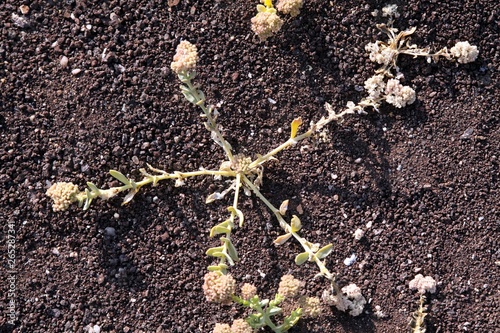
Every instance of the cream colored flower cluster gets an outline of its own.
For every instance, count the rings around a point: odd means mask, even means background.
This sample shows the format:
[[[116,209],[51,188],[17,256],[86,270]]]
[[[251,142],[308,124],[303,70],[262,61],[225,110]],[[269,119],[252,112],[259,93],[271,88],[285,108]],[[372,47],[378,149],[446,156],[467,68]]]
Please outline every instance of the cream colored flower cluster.
[[[479,53],[477,47],[477,46],[472,45],[467,41],[463,42],[457,42],[454,47],[450,48],[450,53],[459,63],[463,64],[472,62],[476,60]]]
[[[241,319],[238,319],[233,321],[232,325],[216,323],[216,324],[213,330],[213,333],[251,333],[255,331],[252,328],[245,320]]]
[[[173,58],[174,61],[171,64],[171,68],[174,72],[178,74],[184,72],[189,72],[195,70],[198,59],[197,49],[196,46],[187,41],[181,41],[179,45],[178,45],[176,49],[176,53]]]
[[[264,11],[259,11],[258,14],[251,19],[251,29],[257,34],[261,41],[263,41],[270,37],[281,29],[283,22],[281,18],[277,15],[275,10],[268,10]]]
[[[279,294],[285,298],[292,298],[296,296],[300,293],[300,288],[301,290],[302,283],[300,280],[296,279],[291,275],[287,274],[289,275],[283,275],[279,284],[278,294]]]
[[[204,275],[204,279],[203,290],[207,301],[225,304],[229,304],[232,300],[232,296],[234,295],[235,291],[236,283],[234,279],[231,275],[220,275],[215,272],[210,272]]]
[[[301,0],[278,0],[277,4],[276,5],[277,10],[285,14],[289,14],[291,17],[295,17],[300,13],[300,9],[301,9],[303,5],[303,1]]]
[[[322,310],[321,302],[319,298],[315,297],[310,297],[304,296],[299,299],[299,305],[302,309],[302,315],[306,317],[312,318],[316,318],[317,317],[321,314]]]
[[[241,288],[241,298],[245,299],[243,300],[248,300],[252,298],[252,297],[256,295],[257,289],[254,285],[247,283],[245,283]]]
[[[431,293],[435,293],[436,291],[436,282],[431,276],[427,276],[425,277],[421,274],[417,274],[414,279],[410,281],[409,286],[411,290],[417,289],[420,294],[424,294],[427,292]]]
[[[72,183],[62,182],[57,182],[50,187],[45,193],[54,201],[52,207],[54,212],[66,210],[69,206],[69,205],[77,200],[76,196],[79,192],[78,186]]]

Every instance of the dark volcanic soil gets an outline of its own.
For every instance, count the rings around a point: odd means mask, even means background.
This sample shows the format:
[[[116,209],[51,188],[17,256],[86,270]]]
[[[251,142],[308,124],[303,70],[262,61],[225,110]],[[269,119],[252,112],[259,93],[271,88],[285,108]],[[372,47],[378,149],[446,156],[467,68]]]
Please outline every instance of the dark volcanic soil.
[[[0,332],[84,332],[89,325],[99,325],[102,332],[211,332],[215,322],[227,322],[244,315],[239,307],[205,303],[201,286],[207,265],[213,263],[204,252],[219,243],[207,234],[211,227],[226,218],[231,198],[205,206],[204,197],[226,185],[210,178],[191,179],[180,189],[169,182],[143,189],[129,205],[121,207],[120,200],[96,201],[86,213],[74,206],[62,213],[54,213],[45,191],[54,181],[73,181],[83,189],[87,180],[106,188],[117,184],[107,173],[112,168],[139,179],[138,169],[150,164],[168,171],[218,167],[224,156],[200,121],[199,111],[184,100],[169,66],[177,44],[185,38],[198,46],[200,57],[197,81],[211,103],[221,105],[219,120],[235,151],[249,155],[266,152],[287,139],[291,120],[300,115],[306,124],[325,115],[325,101],[341,111],[349,100],[359,101],[365,93],[358,90],[375,69],[363,50],[366,43],[385,38],[374,26],[386,19],[370,15],[386,1],[307,1],[299,17],[287,19],[279,35],[261,44],[249,28],[258,0],[183,1],[171,8],[165,0],[77,1],[1,1],[0,5],[0,215],[3,226],[1,236]],[[380,114],[348,117],[343,123],[329,125],[329,141],[318,144],[311,140],[279,154],[279,161],[267,165],[262,191],[275,206],[289,198],[291,214],[299,214],[304,226],[302,233],[309,241],[335,244],[326,266],[339,274],[339,284],[356,283],[370,303],[363,315],[354,318],[329,307],[321,318],[303,321],[289,332],[407,332],[410,314],[417,308],[418,295],[407,286],[417,272],[434,277],[438,282],[437,293],[429,297],[428,332],[500,332],[499,169],[499,120],[500,20],[497,0],[409,1],[398,1],[401,15],[393,24],[400,29],[418,27],[412,41],[435,50],[466,40],[479,47],[480,56],[474,63],[463,65],[445,61],[430,65],[423,59],[402,58],[398,61],[407,83],[417,91],[417,102],[401,110],[384,105]],[[242,260],[230,270],[238,282],[254,282],[262,296],[273,297],[281,275],[291,273],[307,282],[306,293],[319,296],[327,282],[312,279],[318,269],[310,263],[297,267],[292,260],[300,250],[296,242],[277,247],[271,243],[280,232],[276,220],[259,200],[243,196],[239,204],[247,222],[232,234]],[[15,327],[8,324],[11,291],[15,291]],[[366,237],[358,243],[352,236],[357,227],[366,229]],[[348,268],[342,261],[354,252],[359,260]],[[378,319],[373,312],[378,305],[388,318]],[[28,4],[30,13],[23,15],[18,6]],[[70,60],[65,68],[59,62],[64,55]],[[15,248],[9,246],[9,235],[15,235]],[[16,259],[14,267],[8,259],[11,253]]]

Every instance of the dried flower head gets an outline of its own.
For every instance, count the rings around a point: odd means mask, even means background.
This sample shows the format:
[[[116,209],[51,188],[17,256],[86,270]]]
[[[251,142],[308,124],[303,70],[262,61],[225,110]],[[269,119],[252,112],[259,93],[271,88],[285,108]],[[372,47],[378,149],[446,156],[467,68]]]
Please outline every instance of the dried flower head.
[[[303,5],[303,1],[301,0],[278,0],[276,7],[279,11],[285,14],[289,14],[292,18],[293,17],[297,16],[300,12],[300,8],[301,9]]]
[[[365,46],[365,50],[369,53],[369,57],[371,61],[380,64],[385,65],[389,65],[394,62],[398,55],[398,51],[380,42],[373,43],[369,43]]]
[[[52,198],[53,202],[52,208],[54,212],[66,210],[69,206],[69,205],[77,200],[76,196],[79,192],[78,186],[72,183],[62,182],[57,182],[50,187],[46,192],[46,195]]]
[[[292,298],[298,295],[302,284],[300,280],[296,279],[291,275],[287,274],[289,275],[283,275],[279,284],[278,294],[279,294],[285,298]]]
[[[426,292],[435,293],[436,289],[436,282],[431,276],[427,276],[425,277],[421,274],[417,274],[414,279],[410,281],[409,285],[410,289],[417,289],[420,294],[425,294]]]
[[[253,331],[252,327],[244,320],[242,319],[236,319],[238,320],[234,320],[231,326],[231,333],[252,333]]]
[[[451,55],[456,58],[458,62],[463,64],[475,61],[479,53],[477,47],[472,45],[467,41],[463,42],[457,42],[454,47],[453,46],[450,50]]]
[[[395,4],[389,4],[391,5],[386,5],[386,6],[382,8],[382,16],[384,17],[388,17],[392,18],[393,17],[398,18],[400,15],[397,10],[398,6]]]
[[[181,41],[181,43],[177,46],[176,53],[173,58],[174,61],[171,64],[171,68],[174,72],[178,74],[183,72],[187,72],[195,70],[198,57],[197,50],[196,46],[187,41]]]
[[[299,305],[302,309],[302,314],[307,317],[314,318],[319,316],[322,310],[320,299],[316,297],[310,297],[302,296],[299,301]]]
[[[277,15],[275,9],[272,10],[260,11],[256,16],[251,19],[251,29],[257,34],[261,41],[265,40],[281,29],[283,22],[279,16]]]
[[[230,275],[220,275],[215,272],[210,272],[204,275],[204,279],[203,290],[207,301],[225,304],[229,304],[235,291],[236,284],[234,278]]]
[[[369,95],[368,99],[372,99],[374,100],[378,99],[385,88],[384,75],[379,74],[371,77],[365,81],[364,86],[364,87],[367,91]]]
[[[214,328],[212,332],[213,333],[233,333],[231,332],[231,328],[228,324],[224,324],[216,323]]]
[[[386,98],[386,102],[393,105],[398,108],[401,108],[414,102],[416,97],[415,92],[412,88],[408,86],[404,86],[400,83],[398,79],[389,79],[386,85],[385,90]]]
[[[257,290],[256,286],[253,285],[248,283],[245,283],[241,288],[241,297],[246,300],[248,300],[254,296],[256,295]]]
[[[367,302],[361,292],[360,288],[353,284],[351,284],[342,288],[342,294],[338,295],[332,295],[328,290],[323,292],[322,298],[327,304],[335,306],[341,311],[348,311],[351,316],[357,316],[363,312],[364,306]]]

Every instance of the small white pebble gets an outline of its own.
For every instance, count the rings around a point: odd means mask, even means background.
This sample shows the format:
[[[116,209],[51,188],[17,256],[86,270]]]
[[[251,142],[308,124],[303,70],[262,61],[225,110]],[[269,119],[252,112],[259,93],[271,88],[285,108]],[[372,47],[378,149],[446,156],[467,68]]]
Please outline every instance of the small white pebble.
[[[356,240],[360,240],[364,237],[365,233],[362,229],[358,228],[354,233],[354,237]]]
[[[52,253],[56,255],[60,255],[60,253],[58,249],[57,248],[53,248],[52,251]]]
[[[67,67],[69,60],[66,56],[62,56],[60,60],[60,64],[62,68],[63,66],[63,68]]]
[[[269,103],[273,104],[273,105],[277,103],[274,99],[270,98],[268,98]]]
[[[117,219],[121,216],[117,213],[113,213],[115,214],[113,215],[115,219]]]
[[[374,222],[371,221],[367,222],[366,227],[368,229],[370,229],[372,227],[373,223]]]
[[[351,266],[355,262],[357,258],[355,254],[353,253],[352,255],[344,260],[344,264],[347,266]]]
[[[76,75],[80,73],[81,71],[81,69],[77,68],[75,70],[74,68],[71,72],[71,74]]]

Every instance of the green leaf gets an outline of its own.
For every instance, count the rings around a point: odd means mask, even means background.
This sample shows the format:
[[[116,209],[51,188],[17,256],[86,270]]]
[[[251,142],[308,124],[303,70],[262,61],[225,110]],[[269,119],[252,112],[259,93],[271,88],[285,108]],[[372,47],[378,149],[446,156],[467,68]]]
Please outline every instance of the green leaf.
[[[109,172],[112,177],[113,177],[125,185],[130,185],[131,183],[129,179],[124,175],[120,172],[115,170],[110,170]]]
[[[225,253],[221,252],[211,252],[210,256],[220,258],[227,258],[227,255]]]
[[[302,226],[301,223],[300,219],[295,215],[293,215],[291,221],[291,226],[292,232],[296,232],[300,230]]]
[[[184,91],[182,92],[187,101],[188,101],[193,104],[195,104],[199,101],[198,100],[191,92],[184,92]]]
[[[210,256],[214,256],[213,253],[217,253],[223,251],[224,249],[223,245],[218,247],[209,248],[206,252],[206,255]]]
[[[269,311],[269,315],[272,316],[282,313],[282,308],[278,307],[274,306],[276,307],[271,308]]]
[[[214,272],[220,272],[225,271],[228,267],[228,266],[222,263],[218,264],[220,265],[212,265],[207,267],[208,270]]]
[[[309,258],[309,254],[307,252],[303,252],[299,254],[298,254],[295,259],[295,263],[298,265],[301,265],[306,262]]]
[[[99,194],[100,192],[100,191],[93,183],[89,182],[87,182],[87,185],[91,190],[93,192],[96,194]]]
[[[329,255],[332,252],[333,246],[332,244],[328,244],[322,248],[316,253],[316,257],[319,259],[322,259]]]
[[[257,329],[266,326],[263,316],[259,313],[260,314],[252,314],[248,316],[246,320],[247,322],[252,328]]]
[[[225,242],[228,252],[229,256],[235,261],[239,261],[239,260],[236,248],[235,248],[230,239],[223,237],[221,237],[221,240]]]
[[[228,206],[228,211],[232,213],[230,214],[236,214],[238,216],[239,220],[239,226],[242,227],[244,221],[244,217],[242,212],[238,209],[232,206],[230,206],[229,208]]]
[[[221,234],[225,234],[230,233],[231,230],[229,228],[221,226],[222,225],[217,225],[212,228],[210,232],[210,237],[214,237],[216,235]]]
[[[182,93],[187,92],[185,93],[191,92],[190,88],[188,86],[184,85],[180,85],[181,92],[184,92]]]
[[[292,311],[290,315],[284,318],[283,323],[283,324],[279,326],[282,328],[282,332],[286,332],[287,331],[297,323],[300,318],[302,314],[302,309],[300,308],[295,309],[297,310]]]
[[[204,95],[203,91],[199,90],[197,90],[198,95],[200,99],[200,100],[204,101],[205,99],[205,93]]]
[[[87,210],[90,206],[91,203],[93,199],[92,199],[90,191],[87,189],[85,189],[86,198],[85,203],[83,209],[83,210]]]

